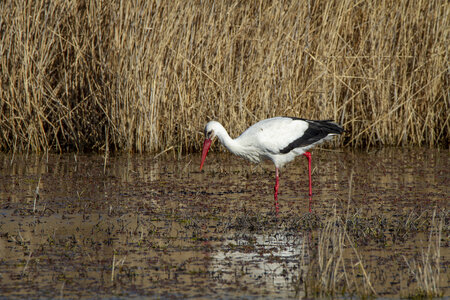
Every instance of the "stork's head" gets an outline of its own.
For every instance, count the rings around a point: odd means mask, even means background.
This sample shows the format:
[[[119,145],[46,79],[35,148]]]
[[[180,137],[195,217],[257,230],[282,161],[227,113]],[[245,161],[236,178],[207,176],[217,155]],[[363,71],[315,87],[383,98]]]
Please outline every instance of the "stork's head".
[[[204,131],[205,137],[202,154],[200,169],[201,170],[203,166],[205,160],[209,149],[212,143],[214,138],[216,137],[216,133],[218,129],[218,128],[222,127],[219,122],[213,121],[211,121],[206,124]]]

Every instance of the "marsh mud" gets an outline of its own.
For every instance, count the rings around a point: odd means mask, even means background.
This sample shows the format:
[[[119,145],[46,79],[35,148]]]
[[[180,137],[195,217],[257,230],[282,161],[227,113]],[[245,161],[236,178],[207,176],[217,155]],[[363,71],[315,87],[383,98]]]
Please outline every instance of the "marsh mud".
[[[450,151],[420,148],[401,148],[362,152],[313,150],[313,198],[312,213],[308,213],[308,184],[306,159],[299,158],[281,171],[279,196],[280,214],[275,216],[273,202],[274,168],[270,163],[257,166],[223,153],[209,153],[203,171],[199,172],[200,158],[198,154],[175,158],[170,153],[155,158],[150,155],[124,155],[105,158],[100,155],[0,155],[0,294],[5,297],[120,297],[141,296],[163,298],[300,298],[320,295],[398,297],[425,295],[429,289],[435,295],[450,296],[449,277],[450,247],[449,243]],[[421,269],[430,276],[429,280],[420,277]]]

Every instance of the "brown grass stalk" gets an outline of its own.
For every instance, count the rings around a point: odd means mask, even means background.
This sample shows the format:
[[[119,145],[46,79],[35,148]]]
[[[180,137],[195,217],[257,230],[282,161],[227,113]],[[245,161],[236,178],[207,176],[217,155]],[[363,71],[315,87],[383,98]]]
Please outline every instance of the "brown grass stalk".
[[[442,235],[443,223],[443,219],[436,220],[436,209],[433,213],[433,217],[431,223],[431,227],[427,243],[427,249],[422,249],[420,259],[416,260],[416,259],[407,260],[405,256],[403,256],[411,274],[413,275],[417,285],[416,291],[412,292],[413,296],[417,294],[427,298],[442,297],[442,294],[440,290],[440,272],[441,252],[440,254]]]
[[[359,147],[377,145],[408,145],[449,146],[449,62],[448,34],[450,5],[441,1],[306,1],[222,2],[168,1],[43,1],[4,0],[0,5],[0,149],[16,151],[80,151],[89,150],[104,151],[108,142],[110,150],[161,152],[174,146],[178,153],[200,149],[203,127],[207,120],[215,119],[223,123],[234,137],[257,120],[278,115],[288,115],[316,119],[333,119],[343,124],[349,132],[338,143]]]
[[[311,285],[314,294],[319,295],[337,295],[341,294],[345,296],[356,294],[361,296],[378,295],[373,287],[368,273],[365,268],[363,260],[356,247],[354,242],[348,233],[345,224],[334,208],[334,214],[325,221],[325,226],[320,232],[317,245],[317,253],[309,268]],[[352,264],[350,269],[345,261],[350,256],[356,258],[357,262]]]

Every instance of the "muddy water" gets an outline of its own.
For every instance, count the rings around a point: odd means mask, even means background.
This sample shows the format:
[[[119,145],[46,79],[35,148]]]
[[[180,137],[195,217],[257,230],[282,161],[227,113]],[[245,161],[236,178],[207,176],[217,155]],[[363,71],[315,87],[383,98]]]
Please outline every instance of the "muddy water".
[[[327,271],[319,262],[325,228],[330,220],[343,220],[349,237],[343,245],[342,264],[334,268],[340,272],[340,285],[346,277],[348,288],[338,288],[333,292],[342,295],[361,295],[373,293],[381,297],[417,296],[419,284],[411,266],[424,261],[422,253],[429,253],[438,294],[450,296],[449,278],[450,250],[449,238],[450,158],[448,150],[413,149],[384,149],[370,152],[354,152],[317,150],[313,152],[313,212],[308,214],[308,188],[306,160],[299,158],[282,170],[280,177],[280,215],[275,217],[273,203],[274,167],[269,163],[256,166],[226,154],[209,153],[203,172],[199,172],[199,155],[189,155],[177,160],[170,155],[157,157],[132,155],[111,157],[105,162],[102,156],[74,155],[0,156],[0,292],[1,296],[84,297],[148,296],[177,298],[194,297],[243,297],[292,298],[334,293],[320,283]],[[352,283],[363,279],[362,268],[368,276],[371,285],[363,282],[364,289]]]

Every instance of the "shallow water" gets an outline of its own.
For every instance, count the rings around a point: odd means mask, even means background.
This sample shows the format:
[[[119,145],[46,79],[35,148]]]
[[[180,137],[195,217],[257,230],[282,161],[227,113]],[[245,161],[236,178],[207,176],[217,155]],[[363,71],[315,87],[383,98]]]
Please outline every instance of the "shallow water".
[[[198,171],[200,158],[198,154],[175,159],[169,155],[154,159],[150,156],[130,155],[110,157],[106,162],[102,156],[82,155],[0,156],[0,291],[3,296],[33,296],[56,297],[100,296],[211,297],[248,297],[287,298],[311,296],[321,291],[313,281],[320,281],[316,271],[320,239],[330,218],[344,219],[357,254],[346,241],[342,259],[347,267],[345,276],[361,277],[354,268],[359,256],[377,296],[396,297],[417,294],[417,281],[407,263],[420,262],[429,245],[439,243],[430,253],[438,253],[439,260],[432,260],[433,271],[439,270],[437,285],[440,294],[450,296],[449,278],[450,250],[449,234],[450,156],[448,150],[417,148],[402,148],[358,152],[313,150],[313,213],[308,213],[307,161],[301,157],[281,171],[279,197],[280,215],[275,217],[273,203],[274,167],[268,162],[259,167],[227,154],[209,153],[202,173]],[[442,221],[441,237],[428,242],[433,213]],[[305,284],[306,272],[312,279]]]

